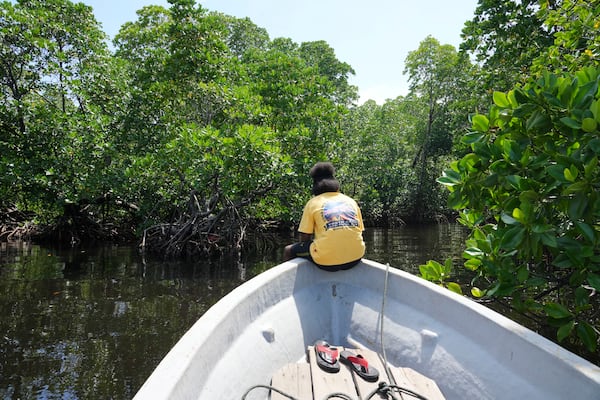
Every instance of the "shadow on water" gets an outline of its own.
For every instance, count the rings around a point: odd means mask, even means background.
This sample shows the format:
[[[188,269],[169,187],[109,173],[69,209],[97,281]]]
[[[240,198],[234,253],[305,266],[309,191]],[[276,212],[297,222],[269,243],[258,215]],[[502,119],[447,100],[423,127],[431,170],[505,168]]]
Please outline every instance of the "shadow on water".
[[[142,258],[135,247],[119,246],[100,246],[88,248],[52,248],[22,243],[0,247],[0,388],[0,399],[130,399],[173,345],[209,307],[244,281],[281,262],[281,250],[288,238],[282,239],[281,247],[249,255],[240,260],[227,258],[208,261],[160,261]],[[415,228],[383,229],[370,229],[365,232],[368,258],[416,273],[419,265],[430,259],[441,260],[460,253],[464,238],[461,228],[453,225],[440,225]]]

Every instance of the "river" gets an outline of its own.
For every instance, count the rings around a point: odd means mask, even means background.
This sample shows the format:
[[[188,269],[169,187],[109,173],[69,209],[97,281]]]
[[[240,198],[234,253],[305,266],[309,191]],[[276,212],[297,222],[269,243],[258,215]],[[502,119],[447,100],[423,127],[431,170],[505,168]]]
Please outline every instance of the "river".
[[[22,242],[14,244],[0,243],[0,399],[91,399],[131,399],[162,358],[188,328],[213,304],[241,283],[279,263],[281,259],[281,247],[246,256],[241,260],[195,261],[164,261],[142,257],[133,246],[56,247],[42,246]],[[430,259],[443,260],[449,256],[460,256],[466,232],[458,225],[433,225],[420,227],[403,227],[395,229],[368,229],[364,234],[367,247],[366,257],[417,274],[419,265]]]

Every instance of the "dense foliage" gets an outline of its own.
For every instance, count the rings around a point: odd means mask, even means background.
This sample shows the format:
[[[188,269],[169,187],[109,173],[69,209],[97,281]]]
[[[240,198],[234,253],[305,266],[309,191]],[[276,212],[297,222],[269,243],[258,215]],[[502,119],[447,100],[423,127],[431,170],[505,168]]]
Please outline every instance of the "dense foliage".
[[[510,297],[515,309],[540,317],[547,317],[550,324],[557,327],[558,340],[562,340],[574,332],[590,351],[596,351],[597,334],[589,321],[597,319],[598,300],[595,294],[600,288],[600,255],[598,251],[599,232],[597,223],[600,210],[598,157],[600,153],[598,125],[600,121],[600,70],[588,68],[573,75],[546,73],[539,79],[507,93],[494,92],[494,105],[488,114],[473,116],[473,133],[464,136],[474,151],[453,164],[440,181],[451,189],[450,204],[461,211],[461,222],[473,230],[465,252],[465,266],[475,272],[473,294],[479,295]]]
[[[537,321],[540,326],[554,327],[557,340],[582,343],[592,354],[597,350],[599,335],[600,254],[598,248],[600,237],[600,199],[597,194],[600,183],[598,159],[600,152],[600,64],[598,60],[598,40],[591,27],[598,27],[599,8],[583,2],[566,1],[553,10],[544,2],[539,15],[547,15],[546,24],[556,32],[554,43],[532,63],[537,73],[507,92],[497,91],[493,92],[493,104],[487,113],[472,116],[472,130],[462,140],[471,147],[471,152],[452,164],[439,181],[450,189],[449,205],[460,211],[459,221],[471,229],[464,254],[466,268],[474,272],[472,295],[507,299],[515,310]],[[459,291],[456,284],[446,282],[453,264],[431,261],[422,267],[422,273]],[[550,70],[542,69],[541,65],[550,65]]]
[[[460,96],[458,80],[449,79],[461,63],[455,49],[429,37],[414,55],[408,71],[415,92],[386,104],[356,107],[357,89],[347,82],[353,68],[336,58],[334,51],[324,40],[299,44],[285,38],[270,39],[266,31],[247,20],[207,11],[193,1],[173,0],[169,9],[152,5],[139,10],[137,20],[123,25],[110,52],[90,7],[65,0],[2,2],[2,119],[1,206],[6,211],[4,236],[29,233],[33,227],[46,229],[40,233],[75,241],[92,238],[152,235],[156,244],[177,237],[221,238],[222,243],[238,242],[249,223],[263,225],[267,220],[294,224],[309,193],[305,172],[316,160],[329,159],[338,164],[344,187],[364,203],[364,213],[369,223],[393,225],[407,221],[432,221],[446,216],[445,196],[434,180],[441,172],[443,157],[450,153],[461,126],[465,125],[467,108],[451,108]],[[431,86],[429,78],[448,83]],[[200,217],[206,224],[188,226]],[[433,93],[424,89],[426,85],[440,89]],[[178,242],[173,255],[183,250]],[[164,227],[175,223],[166,235]]]
[[[516,309],[557,328],[558,339],[575,338],[594,351],[598,340],[597,292],[598,288],[598,102],[599,6],[582,0],[480,0],[471,21],[466,21],[460,50],[427,36],[406,59],[405,68],[411,91],[380,105],[372,101],[357,105],[357,88],[348,83],[353,71],[324,40],[297,44],[288,38],[273,38],[251,21],[211,12],[192,0],[169,0],[170,7],[150,6],[139,9],[136,20],[123,25],[110,47],[90,7],[67,0],[23,0],[0,3],[0,181],[1,239],[33,234],[69,240],[135,238],[162,254],[175,256],[242,246],[247,232],[296,223],[310,193],[307,171],[316,160],[331,160],[337,166],[343,190],[360,201],[367,224],[390,225],[444,221],[455,215],[472,230],[465,253],[465,266],[475,274],[473,295],[508,299]],[[448,278],[453,262],[432,262],[422,267],[422,275],[460,291]]]
[[[356,95],[356,89],[347,83],[350,66],[336,59],[333,50],[323,41],[298,45],[287,39],[269,40],[267,33],[246,19],[242,20],[207,11],[193,1],[172,1],[169,10],[154,5],[139,10],[137,21],[125,24],[115,40],[115,54],[110,54],[90,8],[67,0],[2,3],[2,138],[2,180],[0,188],[3,210],[33,211],[37,223],[45,224],[75,241],[88,237],[122,234],[119,229],[136,230],[139,237],[145,228],[166,222],[218,214],[227,207],[236,215],[236,231],[244,230],[246,219],[294,221],[307,195],[304,174],[313,161],[334,157],[341,118]]]

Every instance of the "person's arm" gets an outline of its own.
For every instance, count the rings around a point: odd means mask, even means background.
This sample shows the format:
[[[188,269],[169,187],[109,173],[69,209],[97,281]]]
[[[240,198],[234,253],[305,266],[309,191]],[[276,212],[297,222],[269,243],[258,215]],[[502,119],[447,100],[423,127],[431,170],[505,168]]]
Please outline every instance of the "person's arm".
[[[300,242],[304,242],[311,241],[312,239],[312,235],[307,233],[299,232],[299,240]]]

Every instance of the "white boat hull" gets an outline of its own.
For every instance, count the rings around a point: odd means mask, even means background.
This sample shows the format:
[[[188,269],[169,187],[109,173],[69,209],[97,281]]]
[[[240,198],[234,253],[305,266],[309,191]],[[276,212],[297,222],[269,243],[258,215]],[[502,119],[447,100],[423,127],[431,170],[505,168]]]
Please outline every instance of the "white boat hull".
[[[600,399],[600,368],[522,326],[479,304],[405,272],[390,267],[385,300],[384,293],[386,266],[366,260],[351,270],[331,273],[319,270],[306,260],[296,259],[271,269],[238,287],[207,311],[169,352],[136,395],[135,399],[240,399],[249,388],[258,384],[269,385],[271,376],[283,365],[303,359],[307,346],[321,338],[335,345],[368,348],[381,353],[380,333],[382,305],[384,310],[383,341],[388,362],[395,366],[409,367],[435,380],[447,399]],[[267,398],[266,391],[254,391],[247,399]]]

